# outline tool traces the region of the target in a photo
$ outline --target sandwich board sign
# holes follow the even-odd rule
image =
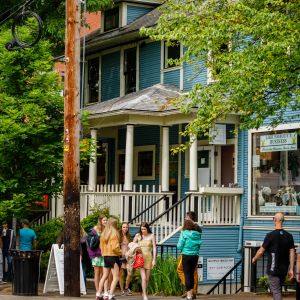
[[[59,248],[58,244],[53,244],[51,250],[47,271],[44,288],[43,293],[46,293],[52,291],[58,291],[62,294],[64,294],[64,250],[63,245]],[[80,288],[81,294],[86,294],[86,288],[83,275],[82,265],[80,263]]]

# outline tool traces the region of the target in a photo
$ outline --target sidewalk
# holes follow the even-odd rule
[[[11,295],[11,283],[8,283],[0,285],[0,300],[21,300],[25,299],[36,300],[70,300],[79,299],[76,297],[65,297],[64,295],[60,295],[59,292],[54,292],[43,294],[43,284],[40,285],[39,290],[39,296],[32,296],[28,297],[24,296],[17,296]],[[267,300],[272,300],[272,297],[269,295],[249,293],[242,293],[235,295],[209,295],[211,296],[203,295],[197,295],[197,299],[201,300],[205,299],[214,300]],[[142,300],[141,294],[135,294],[131,296],[121,296],[118,290],[115,297],[119,300]],[[150,295],[148,300],[157,300],[161,299],[168,300],[184,300],[178,296],[171,296],[167,297],[159,296],[154,296]],[[79,298],[84,299],[95,299],[95,293],[93,288],[88,288],[87,295],[83,295]],[[289,295],[285,295],[283,299],[295,299],[295,294],[291,294]]]

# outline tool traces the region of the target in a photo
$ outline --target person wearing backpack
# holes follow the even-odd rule
[[[92,265],[94,269],[94,281],[96,292],[96,299],[99,299],[100,295],[98,291],[99,287],[99,284],[103,273],[104,261],[102,254],[101,256],[100,244],[100,240],[101,234],[103,231],[106,225],[107,221],[107,217],[103,215],[101,215],[98,219],[97,225],[96,225],[89,231],[86,239],[87,241],[87,248],[89,256],[91,259]]]

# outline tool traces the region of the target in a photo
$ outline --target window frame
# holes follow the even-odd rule
[[[163,69],[166,70],[172,69],[175,68],[179,68],[182,66],[180,65],[169,65],[168,61],[170,58],[168,56],[169,52],[168,49],[173,46],[168,46],[166,42],[165,40],[163,43],[163,49],[164,53],[163,58]],[[179,60],[182,56],[182,49],[181,44],[182,43],[178,42],[179,57],[178,58]]]
[[[118,28],[120,27],[120,8],[121,7],[117,6],[113,8],[108,10],[104,11],[103,18],[103,32],[107,32]],[[107,29],[106,24],[106,18],[109,17],[114,17],[114,14],[118,15],[117,16],[117,20],[115,20],[116,24],[114,26]],[[107,14],[107,13],[112,13],[108,15]]]
[[[264,132],[270,134],[280,131],[295,130],[300,129],[300,123],[290,123],[288,124],[281,124],[273,128],[270,127],[272,126],[263,126],[257,129],[252,129],[248,131],[248,161],[247,159],[248,167],[248,179],[247,183],[248,187],[247,197],[248,199],[247,210],[247,216],[249,219],[258,220],[269,220],[273,219],[273,215],[253,215],[252,212],[252,175],[253,177],[252,170],[252,148],[253,144],[252,142],[253,134],[258,133],[262,133]],[[285,219],[294,220],[299,220],[300,216],[298,215],[287,215],[286,214]]]
[[[97,56],[95,57],[91,57],[87,59],[86,68],[87,72],[86,73],[86,78],[85,83],[87,88],[86,91],[86,99],[85,104],[88,105],[93,105],[91,104],[99,103],[101,100],[101,56]],[[98,99],[99,100],[90,102],[90,93],[89,68],[89,62],[94,60],[98,60]]]
[[[147,145],[143,146],[135,146],[134,149],[134,157],[137,159],[134,159],[133,168],[133,179],[136,180],[155,180],[155,174],[156,150],[156,146],[154,145]],[[150,152],[151,150],[153,158],[152,165],[152,174],[149,176],[139,176],[138,173],[138,157],[139,153],[144,152]]]

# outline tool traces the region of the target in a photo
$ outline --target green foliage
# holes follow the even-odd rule
[[[44,252],[43,252],[41,256],[40,267],[40,280],[43,281],[45,280],[47,271],[48,265],[49,260],[51,251],[49,250]]]
[[[1,204],[1,217],[9,216],[12,210],[20,210],[20,201],[25,205],[25,209],[17,215],[26,216],[27,203],[41,199],[43,195],[61,191],[62,169],[63,99],[60,94],[61,87],[57,73],[53,71],[53,58],[50,52],[51,44],[46,41],[39,42],[34,48],[25,50],[8,52],[4,47],[5,43],[10,40],[10,32],[2,30],[0,37],[0,201],[11,200],[10,205],[6,202]]]
[[[141,277],[139,269],[135,269],[133,272],[131,279],[131,287],[132,291],[136,292],[140,292],[142,291],[141,286]],[[150,279],[151,281],[151,276]]]
[[[53,1],[35,0],[31,6],[25,9],[31,10],[39,14],[43,21],[43,38],[51,41],[51,48],[55,54],[62,54],[64,45],[65,33],[65,25],[66,5],[66,1],[62,0],[51,0]],[[90,1],[85,1],[86,3],[87,12],[94,12],[110,7],[112,4],[112,0],[88,0]],[[14,0],[8,0],[4,1],[1,1],[0,8],[0,12],[2,13],[8,9],[12,9],[14,11],[24,1]],[[84,10],[83,5],[81,5],[82,15]]]
[[[184,291],[184,288],[179,278],[177,271],[177,261],[175,257],[171,256],[165,256],[162,258],[157,256],[157,262],[155,268],[151,270],[151,273],[149,281],[148,290],[149,294],[159,295],[166,296],[175,296],[182,295]],[[141,292],[141,279],[139,270],[138,269],[133,272],[131,283],[132,290],[136,292]]]
[[[56,244],[59,237],[62,234],[64,223],[62,218],[54,218],[46,223],[36,227],[34,229],[36,233],[38,238],[37,241],[37,249],[41,250],[46,251],[51,249],[52,244]]]
[[[182,295],[184,291],[184,287],[182,285],[177,272],[177,261],[175,257],[171,256],[166,256],[162,258],[157,256],[157,263],[155,267],[151,272],[151,275],[148,287],[148,292],[151,294],[161,294],[164,296],[175,296]]]
[[[262,125],[266,118],[271,117],[271,122],[273,126],[284,121],[284,114],[287,108],[297,110],[300,106],[300,73],[299,69],[300,61],[300,49],[299,45],[300,35],[300,1],[268,0],[241,0],[237,1],[201,0],[182,1],[166,0],[161,7],[161,14],[157,26],[141,30],[142,34],[150,36],[153,40],[181,41],[185,51],[181,62],[192,63],[194,68],[193,80],[208,67],[211,72],[214,83],[209,85],[195,84],[192,91],[178,101],[174,100],[173,104],[181,108],[184,113],[197,109],[196,117],[186,129],[186,134],[209,134],[209,130],[218,121],[226,119],[232,113],[239,115],[241,120],[241,128],[257,128]]]
[[[93,208],[93,213],[90,214],[85,218],[81,221],[81,225],[86,232],[87,232],[97,224],[99,216],[103,215],[107,217],[107,218],[112,217],[114,217],[118,219],[117,217],[110,215],[109,210],[107,207],[101,207],[97,206]]]
[[[268,276],[266,275],[261,277],[260,277],[258,281],[258,286],[262,288],[263,288],[264,291],[267,292],[269,287],[269,285]]]

